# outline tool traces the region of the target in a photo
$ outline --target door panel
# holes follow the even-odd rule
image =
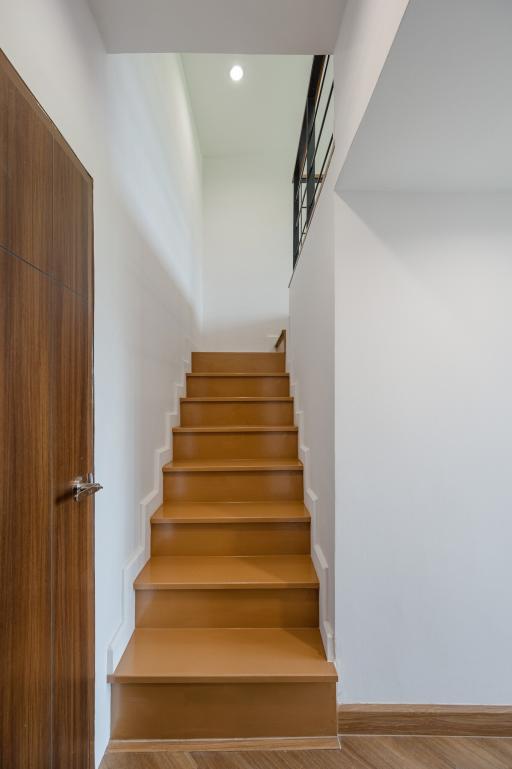
[[[0,626],[0,767],[11,769],[89,769],[93,766],[94,676],[94,502],[90,497],[77,504],[72,497],[72,480],[93,471],[93,389],[92,385],[93,295],[92,180],[0,50],[0,572],[1,621]]]
[[[44,272],[49,271],[52,235],[52,153],[53,139],[41,115],[30,104],[11,79],[0,68],[0,245],[21,257]]]
[[[50,321],[50,283],[48,277],[0,248],[0,602],[2,618],[0,637],[0,689],[2,697],[1,713],[0,766],[15,769],[48,769],[51,742],[50,719],[51,697],[51,596],[50,591],[51,557],[50,454],[49,427]]]
[[[67,288],[56,285],[53,289],[53,316],[54,328],[52,369],[53,375],[53,560],[54,635],[53,654],[54,683],[53,698],[53,769],[87,769],[93,756],[93,729],[94,663],[92,638],[88,640],[88,628],[92,626],[94,605],[92,573],[93,567],[93,505],[90,497],[78,503],[72,497],[70,483],[78,475],[85,477],[92,467],[91,453],[90,414],[91,402],[88,309],[87,301]]]
[[[59,142],[55,142],[54,153],[54,231],[52,271],[57,281],[76,292],[86,296],[88,289],[88,265],[89,211],[89,189],[90,179],[86,178],[74,159]]]

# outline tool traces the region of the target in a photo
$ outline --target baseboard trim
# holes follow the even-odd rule
[[[338,731],[340,735],[413,735],[487,737],[512,737],[512,706],[451,705],[393,704],[343,704],[338,706]]]
[[[197,751],[203,752],[214,751],[224,752],[239,751],[284,751],[307,750],[339,750],[339,741],[337,736],[329,737],[270,738],[261,738],[201,740],[163,740],[159,741],[145,740],[110,740],[106,753],[190,752]]]
[[[291,380],[290,393],[294,398],[295,420],[299,433],[299,457],[303,465],[304,489],[304,503],[311,516],[311,555],[319,580],[319,627],[327,659],[335,664],[335,645],[333,624],[330,618],[330,607],[332,603],[330,596],[330,584],[329,563],[321,546],[318,541],[318,522],[320,501],[318,496],[311,486],[310,450],[308,446],[303,443],[304,431],[304,413],[299,405],[298,383]]]

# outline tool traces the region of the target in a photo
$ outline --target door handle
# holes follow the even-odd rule
[[[87,481],[84,481],[83,477],[79,477],[74,480],[72,488],[73,497],[76,502],[80,502],[84,498],[93,495],[104,488],[98,483],[94,481],[94,477],[92,473],[89,473],[87,477]]]

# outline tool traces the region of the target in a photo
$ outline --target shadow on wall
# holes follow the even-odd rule
[[[173,277],[195,310],[197,323],[199,318],[202,215],[201,157],[189,108],[181,61],[177,55],[154,54],[141,56],[127,55],[113,57],[109,70],[110,119],[116,140],[111,153],[114,176],[125,200],[126,206],[167,270]]]
[[[288,316],[276,316],[252,322],[229,323],[211,322],[208,329],[204,329],[201,338],[201,348],[205,351],[261,351],[265,352],[274,350],[274,346],[281,331],[288,327]]]
[[[123,56],[108,56],[109,132],[108,164],[99,168],[95,178],[95,471],[105,488],[96,501],[96,752],[101,755],[109,737],[110,692],[106,682],[107,648],[130,610],[123,592],[123,571],[141,546],[140,502],[155,490],[155,450],[169,444],[165,415],[175,409],[176,384],[183,379],[184,360],[195,346],[199,332],[201,199],[200,194],[200,155],[195,149],[178,56]]]
[[[110,690],[106,681],[107,649],[123,620],[127,608],[123,596],[122,571],[140,545],[140,534],[144,527],[140,519],[140,501],[155,489],[154,466],[154,450],[168,443],[165,414],[174,410],[176,385],[183,377],[184,361],[193,345],[194,310],[181,288],[165,268],[145,232],[140,230],[130,212],[118,201],[118,208],[109,215],[109,228],[122,234],[109,252],[98,250],[96,258],[95,427],[95,471],[105,488],[96,500],[96,655],[97,725],[98,745],[102,745],[109,737]],[[101,243],[102,214],[98,214],[96,221],[97,237]],[[101,192],[97,185],[96,207],[101,208]],[[123,275],[122,282],[112,279],[114,275]]]

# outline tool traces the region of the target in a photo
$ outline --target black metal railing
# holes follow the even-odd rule
[[[315,207],[328,167],[334,146],[333,125],[333,92],[334,88],[333,75],[333,64],[331,56],[319,55],[313,57],[312,66],[293,177],[294,194],[293,215],[293,266],[294,268],[303,246]]]

